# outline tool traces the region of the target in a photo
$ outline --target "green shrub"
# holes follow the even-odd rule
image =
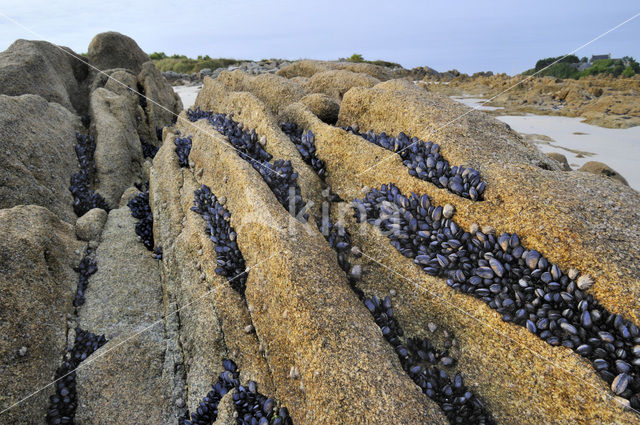
[[[349,62],[353,62],[357,63],[364,62],[364,59],[362,55],[360,54],[354,53],[351,57],[347,58],[348,63]]]
[[[627,66],[624,70],[621,75],[624,77],[631,77],[635,75],[636,73],[636,71],[631,66]]]
[[[574,55],[569,55],[565,57],[561,56],[542,59],[537,61],[535,67],[535,71],[539,71],[542,69],[559,60],[558,64],[559,63],[579,63],[580,59]]]
[[[154,52],[149,55],[150,59],[154,60],[158,60],[163,59],[167,57],[165,53],[163,52]]]

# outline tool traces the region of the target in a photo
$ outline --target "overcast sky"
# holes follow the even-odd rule
[[[0,0],[0,12],[37,33],[33,34],[0,15],[0,50],[5,50],[15,39],[43,39],[70,47],[79,53],[85,52],[92,37],[99,32],[114,30],[132,36],[146,52],[163,51],[168,54],[179,53],[192,57],[207,54],[213,57],[230,57],[247,59],[278,58],[336,59],[360,52],[366,59],[382,59],[400,63],[407,68],[426,65],[441,71],[455,68],[468,73],[485,70],[514,74],[532,67],[539,58],[562,55],[575,49],[627,19],[640,12],[640,1],[540,0],[535,2],[507,1],[379,1],[372,0],[272,1],[199,1],[195,0],[166,2],[158,1],[85,0],[81,2],[47,0]],[[610,52],[615,58],[627,55],[640,59],[640,16],[576,53],[579,57]]]

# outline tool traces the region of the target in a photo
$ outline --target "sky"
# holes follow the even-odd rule
[[[191,0],[184,2],[100,0],[85,0],[81,2],[50,0],[0,0],[0,50],[4,50],[16,39],[41,39],[69,47],[83,54],[94,35],[106,31],[117,31],[132,37],[147,52],[161,51],[170,55],[176,53],[194,57],[201,55],[259,60],[265,58],[299,59],[304,58],[332,60],[358,53],[371,60],[380,59],[399,63],[405,67],[428,66],[440,71],[455,69],[467,73],[487,70],[516,74],[534,66],[538,59],[569,53],[640,12],[640,1],[540,0],[535,2],[459,0],[437,1],[370,0],[278,1]],[[575,53],[579,57],[610,53],[614,57],[631,56],[640,59],[640,15],[633,20]]]

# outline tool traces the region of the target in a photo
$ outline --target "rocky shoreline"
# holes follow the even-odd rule
[[[466,76],[441,74],[427,68],[405,71],[364,63],[309,61],[244,63],[238,68],[174,76],[160,73],[133,39],[111,32],[96,35],[83,62],[50,43],[19,40],[0,56],[1,203],[0,210],[0,331],[1,423],[98,424],[351,424],[364,423],[505,424],[552,423],[637,423],[640,413],[640,194],[597,170],[572,172],[487,113],[472,111],[435,91],[461,89]],[[192,108],[185,109],[169,80],[203,84]],[[507,79],[487,74],[472,77],[494,90]],[[447,80],[451,84],[415,84],[421,78]]]
[[[505,74],[489,75],[480,75],[471,76],[463,75],[453,78],[428,77],[417,83],[433,92],[450,96],[472,95],[479,98],[492,99],[487,105],[501,109],[487,112],[492,115],[523,115],[528,113],[574,117],[582,117],[588,123],[609,128],[627,128],[640,125],[640,75],[629,78],[617,78],[605,76],[595,76],[582,78],[578,80],[549,77],[528,77],[523,75],[509,76]],[[501,93],[512,87],[507,93]]]

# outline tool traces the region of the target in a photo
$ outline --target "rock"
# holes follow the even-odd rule
[[[98,208],[93,208],[81,217],[77,219],[75,230],[78,238],[85,241],[95,240],[99,239],[104,225],[107,219],[107,213],[105,210]]]
[[[8,209],[0,209],[0,290],[2,296],[0,311],[0,389],[0,405],[4,409],[53,381],[55,372],[62,360],[66,345],[67,315],[73,312],[72,303],[77,283],[77,275],[72,268],[78,263],[74,251],[82,249],[82,244],[75,239],[73,226],[62,221],[46,208],[33,205],[23,205]],[[2,423],[42,423],[47,410],[49,396],[54,393],[54,387],[49,387],[2,414]]]
[[[454,123],[445,124],[466,112],[465,107],[445,97],[425,91],[415,85],[388,81],[371,88],[353,88],[344,95],[337,126],[358,124],[361,130],[397,134],[401,132],[438,143],[443,156],[452,164],[477,168],[487,185],[484,202],[471,202],[410,176],[400,157],[359,137],[323,123],[300,104],[293,104],[283,112],[282,119],[314,132],[316,151],[327,167],[327,183],[347,203],[362,196],[361,187],[377,187],[392,182],[403,193],[428,194],[432,205],[456,205],[455,222],[465,230],[475,222],[490,224],[498,233],[515,231],[529,248],[546,254],[564,270],[575,267],[583,273],[597,272],[598,280],[589,293],[607,308],[636,321],[639,302],[640,227],[636,218],[640,197],[633,189],[581,173],[554,173],[546,170],[559,170],[560,166],[487,114],[472,112]],[[405,335],[421,335],[430,321],[454,335],[463,357],[456,364],[478,396],[489,405],[498,422],[528,423],[529,415],[536,415],[540,422],[574,422],[597,420],[626,423],[637,421],[614,407],[612,400],[604,399],[582,380],[550,366],[547,359],[555,359],[594,385],[604,388],[602,380],[588,363],[575,354],[562,352],[529,333],[526,329],[502,322],[500,315],[479,300],[450,289],[445,279],[431,277],[402,255],[370,225],[367,232],[346,213],[347,226],[356,246],[383,265],[370,260],[361,286],[374,294],[384,294],[390,285],[397,289],[399,302],[393,313],[401,322],[406,318]],[[555,387],[579,396],[585,402],[563,401],[554,396]],[[526,350],[516,350],[506,341],[517,341],[543,355],[536,357]],[[470,311],[479,319],[473,326],[465,313]],[[498,331],[488,333],[486,323]],[[430,290],[416,292],[416,285]],[[542,373],[546,379],[536,380]]]
[[[301,102],[307,106],[312,113],[313,113],[324,122],[330,124],[334,124],[337,122],[340,105],[334,98],[322,93],[313,93],[302,98]]]
[[[180,344],[189,372],[185,374],[188,395],[184,397],[190,410],[195,411],[203,397],[208,393],[221,370],[222,360],[230,357],[237,362],[245,379],[252,379],[257,382],[262,392],[272,394],[275,390],[268,366],[259,349],[260,344],[255,332],[245,333],[244,328],[252,323],[246,302],[230,286],[226,279],[216,274],[209,259],[215,257],[214,246],[204,232],[202,219],[189,209],[193,204],[193,191],[197,188],[192,171],[180,167],[175,159],[173,139],[177,136],[172,134],[166,139],[155,158],[150,180],[150,202],[154,217],[154,236],[157,244],[163,246],[163,259],[160,263],[167,299],[189,314],[180,315]],[[179,194],[182,190],[186,195],[183,202]],[[196,303],[191,303],[195,299],[201,299]]]
[[[310,78],[305,87],[309,93],[323,93],[328,95],[337,101],[341,101],[345,93],[353,87],[372,87],[381,81],[369,75],[363,73],[359,73],[343,70],[332,70],[316,73]]]
[[[179,96],[174,92],[171,86],[164,78],[158,69],[154,66],[153,62],[147,62],[142,65],[142,69],[138,75],[138,81],[143,93],[147,98],[145,112],[147,117],[146,121],[150,128],[153,138],[146,138],[147,141],[156,140],[155,133],[155,129],[170,125],[176,120],[177,116],[182,110],[183,106]]]
[[[6,50],[0,54],[0,94],[15,96],[26,94],[33,94],[38,95],[50,102],[56,102],[71,111],[80,114],[86,113],[87,109],[86,89],[82,83],[87,74],[87,65],[80,60],[66,53],[66,51],[78,57],[76,53],[65,47],[61,48],[45,41],[39,41],[17,40]]]
[[[132,332],[146,323],[153,323],[161,313],[162,289],[157,265],[146,248],[138,240],[134,230],[137,220],[132,217],[128,207],[121,207],[110,212],[102,233],[101,241],[96,254],[97,271],[89,280],[88,288],[85,292],[86,301],[79,312],[79,325],[84,329],[91,329],[93,333],[104,334],[109,339]],[[160,326],[158,332],[162,333]]]
[[[141,145],[137,134],[135,118],[135,107],[130,98],[117,94],[100,87],[91,93],[91,108],[92,126],[95,130],[96,146],[95,156],[96,170],[96,191],[102,195],[112,207],[117,206],[123,192],[141,177],[143,159]]]
[[[258,94],[230,91],[218,80],[214,80],[210,78],[205,78],[203,88],[198,94],[195,105],[214,112],[225,113],[233,111],[242,116],[242,123],[253,129],[267,140],[265,149],[276,158],[290,160],[293,166],[304,178],[300,178],[302,196],[306,199],[312,201],[315,206],[311,207],[310,212],[319,211],[323,201],[321,196],[322,183],[313,170],[306,166],[297,150],[288,137],[278,127],[278,120],[270,110],[266,102],[262,103],[259,98],[262,92],[258,89]],[[292,97],[288,101],[295,102],[298,98]],[[257,79],[263,76],[257,77],[246,77]],[[269,75],[263,77],[274,77]],[[284,102],[285,98],[279,101]]]
[[[295,423],[362,423],[384,417],[386,423],[445,423],[446,419],[432,401],[427,399],[403,371],[393,350],[386,342],[367,311],[350,288],[346,276],[337,266],[335,252],[330,249],[321,234],[312,226],[308,229],[291,217],[276,200],[260,176],[239,157],[219,136],[213,135],[208,122],[200,121],[193,126],[179,120],[177,126],[182,132],[189,131],[193,141],[190,156],[197,168],[204,168],[202,178],[186,171],[183,183],[173,177],[173,172],[153,173],[151,188],[154,216],[163,228],[181,219],[170,212],[179,211],[188,219],[176,240],[172,238],[176,231],[155,230],[160,245],[174,248],[180,241],[194,238],[194,242],[179,251],[195,252],[198,240],[206,251],[198,258],[207,272],[218,267],[210,253],[213,247],[203,231],[202,219],[187,213],[193,199],[193,189],[204,183],[215,189],[216,195],[228,198],[225,206],[231,213],[231,223],[238,232],[237,240],[249,268],[260,262],[259,272],[248,274],[246,296],[247,304],[257,306],[250,317],[259,338],[268,342],[265,356],[280,398],[285,400]],[[170,171],[176,162],[169,145],[165,142],[154,162],[154,166]],[[192,285],[190,275],[175,271],[180,277],[177,283],[185,287]],[[263,252],[278,252],[283,261],[266,262]],[[292,365],[298,370],[299,379],[288,378]],[[172,264],[186,256],[174,250]],[[403,395],[401,404],[397,399],[383,396],[390,393]],[[288,224],[295,226],[295,238],[289,237]],[[229,288],[229,284],[223,280],[215,289]],[[161,198],[171,203],[171,207],[162,208]],[[263,245],[261,250],[252,249],[259,239]],[[277,143],[269,139],[268,147]],[[302,326],[310,331],[299,332]],[[311,255],[314,262],[305,261]],[[299,273],[304,263],[305,273]],[[290,309],[286,319],[283,312]]]
[[[231,72],[225,71],[220,73],[216,81],[223,85],[226,90],[231,91],[247,91],[252,93],[258,98],[276,115],[289,103],[298,101],[307,94],[305,90],[300,85],[285,78],[276,75],[266,74],[255,76],[248,75],[239,70]]]
[[[91,276],[85,294],[86,302],[79,310],[78,323],[81,328],[90,329],[97,334],[104,334],[109,341],[95,356],[115,346],[138,331],[146,330],[104,356],[92,362],[91,367],[81,368],[77,373],[77,381],[79,404],[77,416],[78,423],[90,424],[125,423],[129,421],[152,423],[177,423],[176,407],[170,392],[169,379],[176,365],[166,365],[164,360],[167,347],[162,321],[157,323],[164,313],[162,284],[156,261],[138,240],[134,231],[136,220],[132,217],[128,206],[110,211],[102,236],[102,240],[96,252],[97,272]]]
[[[78,170],[78,163],[74,148],[76,141],[76,132],[82,129],[79,118],[58,104],[48,102],[40,96],[26,95],[13,97],[0,95],[0,137],[2,144],[0,151],[0,208],[8,208],[22,204],[34,204],[44,206],[69,223],[74,223],[76,218],[72,208],[73,198],[68,188],[72,174]]]
[[[101,70],[116,68],[125,68],[130,70],[137,74],[142,70],[142,65],[150,60],[147,54],[143,52],[134,40],[129,37],[117,32],[105,32],[96,35],[89,44],[88,51],[88,60],[90,64]]]
[[[367,74],[381,81],[387,80],[393,78],[393,73],[390,69],[376,65],[365,63],[335,62],[331,62],[311,60],[301,60],[293,63],[287,66],[282,67],[276,74],[287,78],[302,77],[310,78],[317,73],[332,70],[344,70],[359,73]]]
[[[572,170],[565,155],[559,154],[561,153],[557,153],[553,152],[555,153],[548,153],[546,154],[549,158],[553,159],[558,162],[561,166],[563,171],[570,171]]]
[[[236,418],[237,413],[235,407],[233,399],[233,396],[237,390],[233,389],[223,396],[218,406],[218,416],[214,424],[217,425],[234,425],[237,423]]]
[[[588,161],[581,167],[577,170],[580,171],[587,172],[607,177],[613,180],[628,186],[626,179],[617,172],[605,164],[597,161]]]
[[[126,206],[127,206],[128,202],[130,201],[137,196],[140,192],[136,187],[132,186],[125,190],[120,200],[119,205],[120,208]]]

